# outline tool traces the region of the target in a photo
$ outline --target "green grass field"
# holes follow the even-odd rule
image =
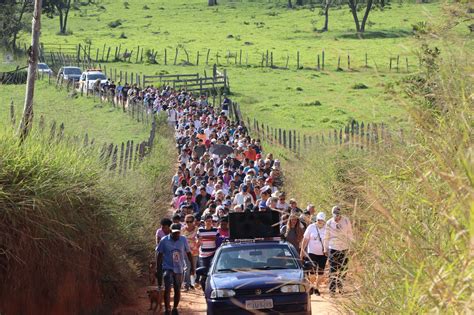
[[[323,130],[339,128],[352,119],[369,122],[384,122],[390,125],[406,126],[405,115],[398,102],[385,92],[387,85],[400,78],[406,70],[405,57],[409,60],[409,72],[417,71],[416,42],[412,35],[412,24],[422,21],[430,21],[441,16],[441,4],[403,5],[394,4],[383,11],[375,10],[371,12],[366,39],[361,40],[354,36],[353,20],[347,7],[331,8],[329,32],[321,33],[316,30],[322,26],[323,18],[319,13],[320,9],[303,8],[291,10],[285,8],[286,1],[221,1],[218,7],[208,7],[206,1],[201,0],[149,1],[145,4],[136,0],[130,0],[126,9],[125,2],[105,0],[96,6],[80,6],[80,10],[73,9],[70,14],[69,29],[72,34],[65,36],[57,35],[58,20],[44,17],[41,41],[47,46],[63,44],[62,49],[67,49],[67,44],[92,43],[92,54],[99,47],[101,56],[104,44],[112,47],[112,55],[116,46],[122,45],[121,51],[137,50],[137,46],[158,51],[158,65],[127,63],[122,62],[110,64],[106,67],[135,73],[152,74],[161,72],[182,73],[210,72],[210,68],[204,65],[205,57],[210,48],[209,65],[215,62],[218,51],[220,68],[227,68],[234,100],[240,103],[245,115],[276,128],[296,129],[307,134],[318,133]],[[277,69],[259,67],[263,54],[268,50],[274,53],[274,63]],[[389,59],[401,55],[400,74],[388,71]],[[325,49],[325,72],[315,71],[317,57]],[[242,49],[242,66],[235,65],[233,57],[227,62],[227,53],[239,54]],[[304,70],[296,70],[296,52],[300,50],[300,65]],[[163,57],[165,47],[168,53],[168,64],[164,66]],[[198,50],[201,57],[200,66],[194,66]],[[120,25],[112,29],[108,24],[120,19]],[[176,46],[179,51],[176,67],[173,63]],[[354,89],[355,84],[364,84],[368,89]],[[350,53],[352,70],[348,70],[347,60]],[[336,71],[339,56],[343,71]],[[191,65],[186,65],[185,49],[188,53]],[[369,67],[364,68],[366,53]],[[282,69],[286,64],[287,57],[289,69]],[[20,40],[28,40],[25,33]],[[128,38],[119,38],[122,33]]]
[[[84,97],[70,98],[65,90],[59,91],[55,89],[54,85],[48,85],[47,80],[36,82],[34,107],[35,123],[37,124],[40,116],[44,114],[45,120],[49,125],[54,120],[58,123],[65,123],[65,133],[71,135],[84,136],[87,132],[90,139],[94,138],[97,143],[109,142],[117,143],[129,140],[142,141],[148,137],[149,130],[149,126],[132,120],[129,116],[124,114],[118,109],[114,109],[110,104],[100,103],[97,98],[95,102],[92,98],[87,99]],[[9,123],[10,103],[13,100],[15,106],[16,118],[18,123],[23,110],[25,87],[24,85],[0,85],[0,125]]]

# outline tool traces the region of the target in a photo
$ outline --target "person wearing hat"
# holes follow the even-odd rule
[[[326,222],[326,233],[324,239],[324,249],[325,255],[327,255],[329,259],[330,269],[330,281],[329,288],[332,296],[336,293],[336,287],[342,295],[343,291],[343,281],[347,272],[348,256],[348,251],[353,240],[353,235],[351,223],[349,219],[341,214],[341,210],[339,206],[334,206],[332,209],[332,213],[333,217]]]
[[[165,307],[165,314],[178,314],[177,308],[180,301],[180,293],[184,270],[184,261],[186,256],[192,263],[192,256],[186,237],[180,235],[181,233],[181,224],[177,223],[171,225],[171,233],[163,238],[161,240],[157,248],[157,266],[161,266],[161,270],[157,267],[157,273],[163,277],[165,289],[164,293]],[[173,308],[171,311],[170,301],[171,287],[173,287],[174,293],[174,299]],[[194,276],[195,270],[195,266],[191,263],[190,273]]]
[[[313,271],[314,270],[318,276],[316,282],[315,287],[313,291],[316,295],[320,295],[319,286],[323,278],[325,266],[327,261],[327,257],[324,253],[324,241],[326,233],[325,220],[325,212],[319,212],[316,217],[316,222],[309,225],[304,234],[302,243],[301,248],[300,255],[301,259],[311,261],[314,267]]]

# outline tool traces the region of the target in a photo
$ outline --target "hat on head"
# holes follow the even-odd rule
[[[319,222],[319,220],[325,221],[326,217],[325,213],[323,212],[319,212],[316,217],[316,218]]]
[[[181,224],[177,223],[175,223],[171,225],[171,233],[181,232]]]
[[[332,212],[333,216],[340,215],[341,211],[340,207],[336,205],[336,207],[335,205],[332,209]]]
[[[231,200],[225,200],[223,204],[226,206],[230,206],[232,204]]]
[[[215,222],[219,221],[219,217],[217,215],[213,215],[212,218],[213,221]]]
[[[213,217],[213,215],[211,214],[207,214],[204,216],[204,220],[212,219]]]

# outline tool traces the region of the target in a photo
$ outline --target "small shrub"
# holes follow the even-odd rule
[[[143,10],[149,10],[150,8],[146,5],[144,5],[143,8]]]
[[[123,4],[125,9],[129,9],[129,4],[126,0]]]
[[[115,28],[122,25],[122,23],[120,19],[116,19],[118,20],[112,21],[107,25],[111,28]]]
[[[303,91],[303,88],[299,87],[298,88],[297,86],[296,91]]]
[[[231,34],[227,35],[227,38],[233,38],[235,37]]]
[[[354,89],[368,89],[368,85],[367,87],[366,85],[362,83],[358,83],[356,84],[355,84],[351,87]]]
[[[429,27],[427,22],[425,21],[421,21],[414,24],[412,24],[412,27],[413,33],[418,35],[427,34],[429,30]]]
[[[127,37],[123,31],[119,37],[121,39],[126,39]]]
[[[321,122],[322,123],[326,123],[330,121],[330,119],[326,117],[322,119]]]

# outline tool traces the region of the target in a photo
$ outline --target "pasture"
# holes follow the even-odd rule
[[[354,35],[354,22],[346,5],[330,9],[329,32],[319,33],[323,20],[319,8],[304,7],[290,10],[285,7],[286,1],[221,1],[217,7],[208,7],[203,0],[149,1],[102,1],[98,6],[79,6],[80,10],[72,9],[69,23],[70,35],[64,36],[57,35],[57,19],[43,19],[42,41],[47,48],[67,50],[70,44],[91,45],[93,53],[97,48],[102,53],[104,46],[120,47],[122,51],[155,51],[157,64],[141,63],[119,61],[107,65],[107,67],[143,74],[209,72],[212,64],[218,62],[221,68],[227,68],[234,100],[240,103],[245,115],[278,128],[291,128],[309,134],[340,127],[352,119],[371,122],[384,122],[392,125],[407,126],[400,100],[386,93],[387,87],[407,73],[418,71],[417,45],[412,30],[414,24],[434,19],[442,14],[439,4],[394,4],[383,11],[375,10],[370,14],[367,32],[361,40]],[[390,57],[400,60],[399,71],[389,70]],[[321,62],[323,49],[325,56],[325,69],[317,72],[318,54]],[[260,66],[269,62],[266,58],[267,50],[273,55],[273,68]],[[166,48],[168,64],[163,63]],[[174,62],[176,48],[178,53],[176,66]],[[196,65],[198,52],[202,61]],[[300,69],[296,69],[298,53]],[[350,70],[347,60],[350,55]]]

